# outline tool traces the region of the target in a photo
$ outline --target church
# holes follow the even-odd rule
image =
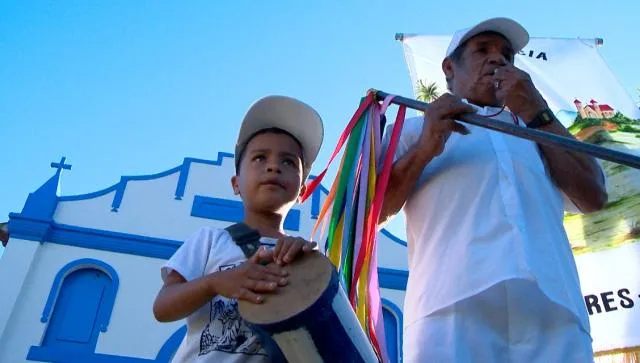
[[[0,362],[49,362],[53,361],[138,363],[170,362],[186,332],[185,322],[160,323],[155,320],[152,310],[153,301],[162,284],[160,268],[188,236],[202,226],[224,227],[242,219],[242,204],[230,187],[229,181],[234,172],[233,154],[220,152],[215,160],[185,158],[181,165],[152,175],[123,176],[115,185],[88,194],[67,196],[58,195],[61,177],[71,169],[65,158],[51,164],[53,175],[35,191],[29,194],[21,212],[9,214],[9,239],[0,264],[0,274],[3,278],[0,306]],[[392,363],[401,361],[403,303],[407,278],[406,242],[383,229],[378,234],[379,273],[387,347]],[[288,233],[309,238],[328,190],[319,186],[308,200],[290,211],[283,226]]]

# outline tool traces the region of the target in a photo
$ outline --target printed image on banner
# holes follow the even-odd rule
[[[589,313],[594,352],[607,352],[616,349],[640,349],[640,278],[640,170],[599,159],[606,176],[608,202],[603,211],[587,214],[565,213],[564,224],[575,256],[586,306]],[[601,56],[595,40],[532,37],[528,45],[516,56],[515,65],[528,73],[556,116],[578,140],[640,156],[640,109],[616,78]],[[428,102],[447,91],[441,64],[451,36],[404,35],[402,42],[405,58],[416,98]]]

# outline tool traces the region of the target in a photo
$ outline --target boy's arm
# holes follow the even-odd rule
[[[265,298],[258,293],[274,291],[278,287],[286,284],[286,272],[273,264],[267,266],[261,265],[260,261],[272,259],[271,252],[261,249],[242,265],[235,268],[210,274],[188,281],[173,269],[165,279],[165,283],[156,297],[153,308],[154,315],[159,322],[168,322],[178,320],[186,317],[211,300],[217,295],[250,301],[256,303],[261,303]]]
[[[206,275],[191,281],[187,282],[185,278],[173,269],[167,276],[164,285],[159,292],[155,300],[153,307],[154,317],[161,322],[169,322],[181,319],[187,316],[218,295],[215,291],[215,274]]]
[[[221,232],[210,228],[201,228],[189,236],[173,255],[161,268],[161,272],[164,284],[160,290],[153,305],[153,311],[157,320],[163,322],[178,320],[190,314],[215,296],[211,283],[211,278],[205,274],[210,254],[215,254],[216,244]]]

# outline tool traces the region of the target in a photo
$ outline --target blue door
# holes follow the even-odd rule
[[[105,291],[111,286],[111,279],[102,271],[95,269],[80,269],[71,273],[65,278],[60,290],[47,328],[42,347],[54,347],[79,353],[93,353],[96,345],[101,323],[97,317],[105,315],[100,313],[105,309],[113,308],[104,302]]]

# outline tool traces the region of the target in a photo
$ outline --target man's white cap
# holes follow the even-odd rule
[[[250,106],[242,122],[235,149],[236,167],[238,167],[240,155],[243,151],[247,143],[254,134],[262,130],[272,128],[282,129],[295,137],[302,147],[304,167],[304,180],[308,176],[310,169],[318,154],[324,137],[323,121],[315,109],[303,102],[287,96],[272,95],[260,99]]]
[[[501,17],[486,20],[479,23],[472,27],[455,32],[446,53],[446,57],[450,56],[458,46],[462,44],[469,39],[481,33],[489,31],[495,32],[503,35],[510,43],[516,53],[525,47],[529,40],[529,35],[525,28],[517,22],[512,19]]]

